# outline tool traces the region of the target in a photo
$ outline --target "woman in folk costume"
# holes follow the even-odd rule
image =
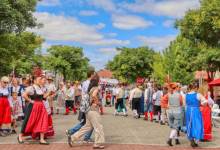
[[[200,109],[200,105],[203,104],[201,105],[207,104],[208,101],[199,93],[197,92],[198,86],[198,85],[194,83],[195,84],[190,84],[188,88],[189,88],[189,92],[187,93],[185,98],[186,108],[186,120],[187,136],[191,143],[191,146],[194,147],[198,147],[198,142],[204,138],[204,134],[203,121],[202,115]]]
[[[169,146],[173,146],[172,141],[174,138],[175,140],[175,144],[178,145],[180,144],[178,137],[178,131],[181,126],[181,117],[183,101],[183,97],[181,95],[177,90],[178,87],[176,83],[171,83],[169,88],[169,92],[167,96],[168,102],[168,117],[169,125],[171,129],[169,140],[168,139],[167,143]]]
[[[9,78],[7,77],[3,77],[1,78],[0,87],[0,136],[6,136],[10,133],[11,121],[12,120],[11,117],[11,109],[10,104],[8,99],[9,97],[9,88],[8,90]],[[2,129],[2,127],[3,126],[7,129]]]
[[[64,109],[65,107],[65,86],[63,82],[60,82],[59,84],[59,88],[57,92],[56,91],[57,99],[57,107],[56,105],[57,114],[59,114],[59,111]]]
[[[39,143],[43,145],[47,145],[50,144],[46,141],[45,140],[45,133],[47,133],[48,129],[48,114],[43,102],[50,94],[51,93],[44,93],[44,89],[41,86],[41,76],[38,76],[34,78],[34,83],[33,85],[28,87],[24,93],[23,96],[25,99],[25,100],[29,102],[28,108],[27,108],[24,121],[21,128],[21,132],[18,137],[17,139],[20,145],[24,143],[24,141],[23,137],[31,135],[33,138],[34,136],[35,138],[36,134],[40,134],[40,139]]]
[[[152,123],[153,119],[153,91],[154,91],[152,87],[151,83],[147,83],[147,88],[145,89],[145,93],[144,95],[146,103],[145,119],[146,120],[148,120],[148,113],[150,113],[150,119]]]
[[[43,101],[43,102],[48,114],[48,130],[45,134],[45,138],[49,137],[54,136],[53,120],[52,119],[52,112],[49,102],[48,98],[47,100]],[[45,94],[49,91],[46,86],[46,77],[44,76],[42,76],[41,81],[41,87],[43,90],[44,94]],[[51,92],[49,92],[52,96],[54,93],[50,91]],[[40,135],[35,135],[38,136]]]
[[[214,102],[212,98],[211,99],[211,94],[212,93],[208,92],[205,97],[208,101],[208,103],[203,105],[201,105],[200,109],[202,113],[203,120],[204,126],[204,135],[203,140],[206,141],[211,141],[212,139],[212,116],[211,118],[212,112],[212,107],[214,104]],[[204,94],[205,96],[205,93]]]
[[[20,108],[23,110],[18,114],[17,115],[18,119],[21,120],[21,116],[22,117],[24,116],[23,109],[24,104],[23,103],[22,94],[24,91],[24,90],[19,84],[17,79],[15,78],[12,79],[12,84],[10,88],[9,87],[10,91],[10,96],[12,96],[12,93],[15,93],[13,92],[17,93],[17,98],[19,102],[19,106],[16,107],[21,107],[17,109],[21,109]]]

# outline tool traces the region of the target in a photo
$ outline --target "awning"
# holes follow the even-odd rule
[[[220,78],[215,80],[214,80],[209,83],[209,86],[220,86]]]

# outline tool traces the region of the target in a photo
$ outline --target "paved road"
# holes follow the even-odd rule
[[[109,144],[107,149],[130,149],[151,149],[153,145],[157,149],[167,149],[166,142],[169,132],[169,127],[165,126],[162,126],[158,124],[145,121],[142,119],[137,120],[131,117],[131,114],[127,117],[117,116],[118,117],[113,116],[113,108],[105,108],[105,114],[102,118],[104,127],[106,140],[107,144]],[[62,115],[54,115],[54,125],[56,133],[55,137],[49,140],[52,144],[46,148],[35,144],[30,146],[25,144],[21,146],[15,145],[17,143],[16,139],[16,135],[10,136],[4,138],[0,136],[0,150],[9,149],[16,147],[16,150],[20,149],[25,150],[29,148],[34,149],[45,149],[49,150],[51,149],[55,150],[59,148],[59,147],[63,149],[68,149],[68,147],[65,143],[66,143],[65,129],[66,129],[77,123],[77,116],[73,115],[66,116]],[[200,143],[201,147],[208,148],[220,148],[220,129],[214,128],[214,141],[206,143]],[[189,147],[189,143],[186,138],[185,135],[181,135],[180,141],[182,146],[178,146],[178,149],[184,149]],[[83,146],[82,149],[90,149],[91,146]],[[79,149],[79,147],[74,147],[75,150]],[[146,146],[150,144],[152,146]]]

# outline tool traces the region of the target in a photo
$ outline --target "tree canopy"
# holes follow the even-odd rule
[[[1,0],[0,7],[0,34],[7,33],[13,33],[11,32],[19,33],[25,31],[27,27],[30,27],[31,28],[36,26],[37,25],[36,20],[33,16],[33,12],[35,12],[35,8],[37,4],[37,0]]]
[[[148,77],[152,73],[152,69],[151,65],[153,62],[153,56],[155,53],[153,50],[147,47],[132,48],[128,48],[125,47],[121,48],[117,48],[117,49],[119,52],[119,54],[114,57],[114,59],[107,64],[107,68],[113,71],[114,76],[120,80],[124,82],[128,82],[130,83],[135,81],[137,77]]]
[[[37,59],[36,60],[36,56],[38,49],[40,52],[41,43],[42,45],[43,40],[41,37],[29,32],[23,32],[19,34],[10,33],[12,34],[4,34],[0,35],[0,62],[0,75],[5,75],[10,73],[14,68],[17,74],[24,74],[28,72],[30,73],[32,68],[33,63],[37,62],[39,58]]]
[[[88,58],[84,57],[83,50],[83,49],[79,47],[67,46],[59,45],[55,45],[51,47],[48,50],[49,55],[45,57],[45,62],[44,67],[54,71],[57,73],[59,73],[58,72],[63,74],[65,79],[76,80],[80,80],[86,78],[86,76],[87,70],[89,66],[88,62],[89,62]]]
[[[194,79],[194,75],[195,71],[200,70],[205,70],[210,73],[208,74],[211,81],[214,77],[214,73],[220,68],[220,0],[201,0],[201,7],[197,9],[186,12],[185,16],[181,19],[176,22],[176,28],[180,29],[180,33],[175,40],[171,42],[168,48],[166,48],[160,56],[155,57],[153,66],[154,74],[153,74],[156,79],[160,81],[165,76],[164,73],[169,74],[171,77],[172,81],[180,82],[186,84],[190,83]],[[163,61],[158,61],[160,59]]]

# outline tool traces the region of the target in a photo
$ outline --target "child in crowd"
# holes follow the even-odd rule
[[[12,102],[11,100],[12,104],[12,129],[11,133],[14,134],[16,134],[17,120],[21,120],[22,115],[23,117],[23,112],[21,104],[20,106],[20,101],[19,101],[17,92],[12,92],[12,98],[11,96]]]

